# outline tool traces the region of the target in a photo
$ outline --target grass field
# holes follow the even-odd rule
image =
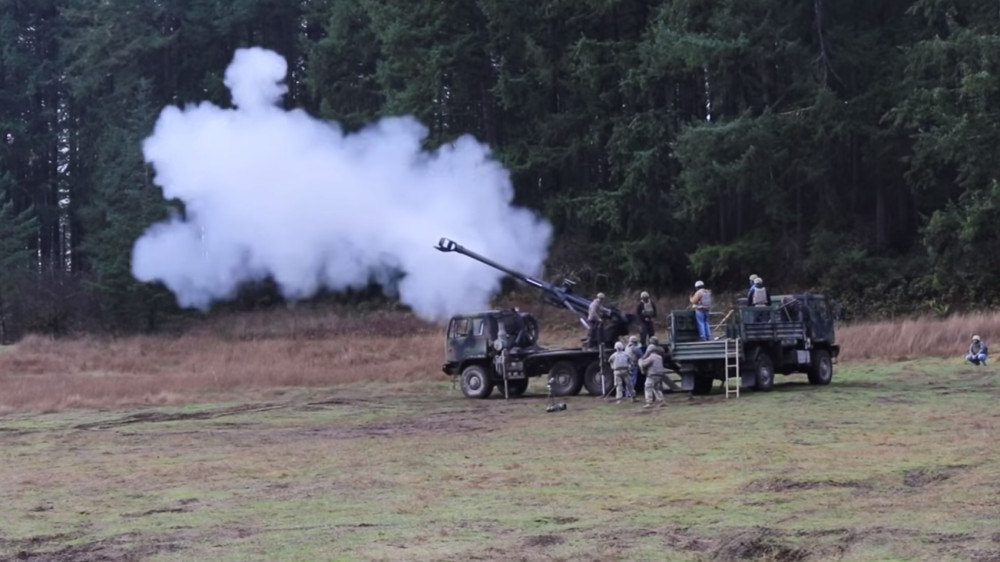
[[[569,398],[566,412],[547,413],[539,380],[522,399],[470,401],[447,381],[350,382],[334,386],[258,389],[251,397],[225,402],[10,413],[0,418],[0,560],[654,560],[1000,560],[1000,409],[1000,377],[992,366],[977,369],[955,360],[926,360],[839,364],[831,387],[803,385],[804,376],[780,379],[773,393],[744,393],[741,398],[668,396],[666,409],[643,410],[634,404],[609,404],[585,395]]]

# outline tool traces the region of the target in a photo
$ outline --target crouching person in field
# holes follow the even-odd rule
[[[613,371],[616,394],[616,398],[615,402],[621,402],[622,398],[628,396],[632,396],[632,401],[636,401],[635,390],[630,379],[629,372],[630,356],[625,350],[625,345],[621,342],[616,342],[615,347],[616,351],[609,357],[609,362]]]
[[[665,406],[661,384],[666,373],[663,363],[663,356],[659,353],[653,353],[649,353],[639,361],[639,367],[646,374],[645,391],[645,403],[644,408],[652,408],[657,401],[660,407]]]
[[[987,345],[981,339],[979,335],[974,335],[966,359],[968,361],[975,365],[986,365],[988,353]]]

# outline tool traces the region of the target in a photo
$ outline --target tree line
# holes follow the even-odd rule
[[[696,277],[721,286],[743,287],[748,273],[759,273],[774,287],[829,292],[858,318],[992,305],[999,300],[1000,142],[1000,14],[995,3],[972,0],[710,0],[539,0],[525,3],[495,0],[0,0],[0,339],[7,341],[28,330],[61,333],[75,329],[127,331],[153,329],[177,310],[163,287],[138,283],[130,275],[131,245],[147,225],[166,216],[167,206],[142,158],[141,145],[163,106],[205,101],[229,105],[222,75],[236,48],[257,45],[278,51],[290,62],[286,103],[355,130],[383,115],[413,114],[429,127],[428,149],[469,133],[488,144],[512,173],[517,203],[540,211],[557,227],[549,270],[573,275],[585,286],[646,289],[662,293],[686,291]],[[258,287],[233,307],[275,298],[273,288]]]

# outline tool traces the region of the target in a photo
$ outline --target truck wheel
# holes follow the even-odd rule
[[[815,385],[828,385],[832,381],[833,373],[833,364],[829,352],[823,348],[813,353],[812,364],[808,373],[808,379],[810,384]]]
[[[758,354],[755,364],[755,382],[754,389],[760,391],[769,391],[773,389],[775,373],[772,358],[766,353],[762,352]]]
[[[714,377],[704,374],[696,374],[693,379],[693,385],[691,393],[694,395],[707,395],[711,393],[714,382]]]
[[[470,365],[463,370],[461,377],[461,384],[463,393],[466,397],[482,399],[488,398],[492,392],[494,386],[486,371],[482,366],[476,365]]]
[[[549,372],[549,378],[551,381],[551,391],[554,396],[567,396],[579,394],[583,383],[582,377],[573,363],[566,361],[562,361],[554,365]]]
[[[507,391],[509,397],[515,397],[523,395],[527,388],[529,383],[528,379],[507,380]],[[502,397],[504,392],[504,387],[502,382],[496,384],[496,389]]]
[[[605,374],[601,372],[601,367],[599,362],[595,361],[588,365],[584,374],[584,385],[590,394],[596,396],[603,396],[614,388],[614,375],[609,373]]]

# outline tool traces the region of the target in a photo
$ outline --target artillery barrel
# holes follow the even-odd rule
[[[436,247],[439,251],[446,252],[456,252],[467,256],[481,262],[505,273],[510,276],[541,289],[546,290],[552,290],[556,289],[552,285],[506,267],[477,253],[472,251],[457,243],[447,238],[441,238]]]

